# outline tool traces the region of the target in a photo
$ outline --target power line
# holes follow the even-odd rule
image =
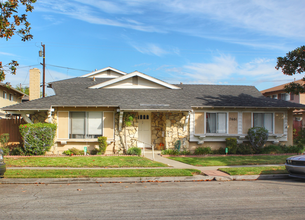
[[[75,70],[87,72],[93,72],[90,70],[85,70],[73,68],[60,66],[56,65],[48,64],[45,65],[50,66],[61,68],[72,70]]]

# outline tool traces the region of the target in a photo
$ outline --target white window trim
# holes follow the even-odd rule
[[[78,140],[97,140],[97,138],[86,138],[86,136],[88,131],[86,130],[88,129],[87,124],[87,119],[88,115],[87,115],[89,111],[67,111],[69,112],[68,115],[68,139],[71,140],[77,140],[77,138],[70,138],[71,127],[70,118],[70,113],[73,112],[85,112],[85,138],[78,138]],[[102,116],[103,124],[102,132],[101,136],[103,136],[104,132],[104,111],[100,111],[98,112],[102,112]]]
[[[286,111],[250,111],[252,110],[246,111],[224,111],[218,110],[220,111],[212,110],[214,111],[200,110],[193,110],[193,111],[190,117],[191,122],[190,125],[190,141],[193,142],[199,142],[203,143],[205,141],[224,141],[226,137],[230,137],[243,138],[248,134],[242,134],[243,128],[242,124],[243,120],[243,113],[251,113],[251,127],[253,127],[253,113],[272,113],[273,115],[273,133],[269,133],[269,136],[268,141],[275,141],[272,139],[276,138],[279,138],[279,137],[275,137],[281,134],[275,134],[275,114],[280,113],[278,114],[283,114],[284,118],[283,125],[283,135],[280,139],[280,141],[287,141],[288,130],[287,125],[288,127],[288,116]],[[204,113],[204,117],[206,120],[206,113],[226,112],[227,114],[227,133],[217,134],[219,133],[206,133],[206,121],[204,124],[204,134],[196,134],[195,127],[195,113],[199,113],[197,112],[202,112]],[[237,112],[238,114],[238,134],[229,134],[228,128],[229,126],[228,117],[228,113],[230,113],[231,112]]]

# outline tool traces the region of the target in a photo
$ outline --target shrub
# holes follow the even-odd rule
[[[304,145],[305,143],[305,129],[302,128],[298,133],[297,137],[295,139],[294,137],[294,142],[295,144],[299,144],[299,143]]]
[[[278,145],[281,147],[283,153],[302,153],[304,152],[304,148],[303,144],[299,143],[299,144],[291,146],[282,145]]]
[[[226,146],[228,149],[228,153],[231,154],[236,154],[237,148],[237,139],[235,138],[226,138]]]
[[[127,155],[136,155],[140,156],[141,154],[141,149],[137,147],[132,147],[127,150]]]
[[[262,153],[265,154],[273,154],[286,153],[282,150],[284,149],[279,145],[271,145],[267,146],[262,149]]]
[[[10,151],[10,150],[9,146],[5,146],[1,148],[3,151],[3,155],[9,155]]]
[[[248,136],[247,136],[253,148],[255,153],[259,153],[263,150],[262,149],[268,138],[268,131],[266,128],[262,127],[253,127],[248,130]]]
[[[236,154],[253,154],[253,150],[251,146],[247,144],[241,143],[243,144],[238,144],[237,147]]]
[[[225,154],[225,148],[221,147],[220,148],[216,150],[212,150],[212,154]]]
[[[69,156],[73,153],[69,150],[69,149],[65,151],[62,153]]]
[[[10,153],[12,155],[18,155],[22,156],[26,155],[24,149],[24,147],[19,145],[18,146],[13,148]]]
[[[99,138],[98,136],[99,147],[99,151],[98,151],[99,153],[104,154],[106,150],[108,144],[107,143],[107,137],[101,136]]]
[[[98,149],[94,149],[90,151],[90,155],[97,155],[98,151]],[[88,151],[87,152],[88,154]]]
[[[185,150],[185,149],[181,151],[178,153],[181,155],[190,155],[191,154],[189,150]]]
[[[212,154],[212,151],[210,147],[198,147],[197,149],[196,147],[194,154],[197,155],[208,154]]]
[[[163,155],[179,155],[179,151],[175,149],[164,149],[166,150],[162,150],[161,153]]]
[[[26,155],[41,155],[45,154],[46,150],[47,152],[53,144],[56,130],[56,124],[38,123],[36,124],[28,124],[20,125],[19,128],[23,141],[23,150]]]
[[[1,145],[3,148],[6,147],[7,144],[9,140],[9,134],[8,133],[4,133],[0,135],[0,141]]]

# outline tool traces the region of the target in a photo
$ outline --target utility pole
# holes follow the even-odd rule
[[[39,51],[39,56],[42,57],[43,57],[43,63],[39,63],[43,66],[43,86],[42,84],[43,90],[43,97],[45,97],[45,44],[40,43],[42,44],[41,45],[43,49],[43,51]]]

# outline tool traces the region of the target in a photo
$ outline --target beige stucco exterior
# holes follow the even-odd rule
[[[253,113],[273,113],[274,117],[274,132],[270,136],[267,144],[276,143],[281,143],[289,145],[293,145],[293,131],[292,127],[293,121],[293,110],[280,110],[264,109],[260,110],[254,109],[241,109],[243,110],[230,109],[226,110],[227,114],[228,127],[227,134],[205,134],[205,113],[213,110],[206,110],[194,111],[193,113],[185,112],[151,112],[151,144],[156,149],[164,148],[173,149],[177,140],[181,140],[181,148],[190,150],[192,153],[197,147],[208,146],[213,150],[225,146],[225,140],[228,136],[237,138],[239,142],[247,142],[246,136],[248,128],[253,127]],[[106,154],[121,153],[130,147],[137,146],[137,142],[139,135],[138,112],[126,112],[122,113],[122,119],[120,122],[120,114],[116,108],[72,107],[56,107],[54,112],[52,113],[53,123],[57,123],[58,127],[54,146],[50,150],[52,153],[59,154],[66,150],[74,147],[82,150],[86,146],[90,151],[98,147],[97,139],[69,139],[69,112],[78,111],[103,111],[103,135],[106,136],[109,143]],[[31,119],[36,122],[42,121],[47,121],[48,112],[39,112],[31,116]],[[134,118],[130,126],[126,126],[124,122],[125,118],[130,115]],[[225,110],[212,109],[216,112],[225,111]],[[186,120],[189,114],[189,120]]]
[[[22,102],[23,93],[20,93],[8,87],[0,85],[0,109],[4,107],[17,104]],[[0,110],[0,117],[4,117],[5,116],[5,112]]]

